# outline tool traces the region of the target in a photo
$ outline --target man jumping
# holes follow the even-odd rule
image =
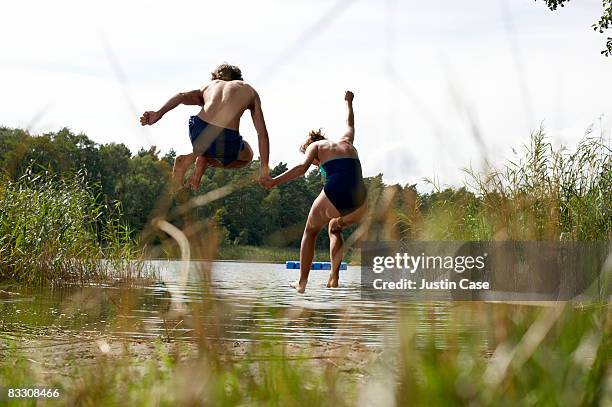
[[[250,146],[239,133],[240,118],[247,109],[251,111],[251,115],[257,134],[261,165],[261,179],[268,177],[269,171],[269,139],[258,93],[243,80],[241,71],[238,67],[223,63],[213,71],[211,81],[200,89],[179,93],[171,98],[157,111],[146,111],[140,119],[141,125],[151,125],[159,121],[164,114],[181,104],[188,105],[197,105],[202,107],[199,113],[189,118],[189,134],[193,148],[193,153],[178,156],[175,161],[173,171],[173,184],[181,186],[186,171],[195,161],[196,165],[189,183],[190,189],[195,190],[199,187],[203,173],[208,166],[230,169],[240,168],[250,163],[253,157],[253,152]]]

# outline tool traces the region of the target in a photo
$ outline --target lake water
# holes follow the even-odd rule
[[[134,339],[155,338],[178,340],[189,340],[202,335],[228,341],[278,340],[303,343],[322,341],[349,343],[356,341],[369,346],[398,343],[400,320],[407,321],[417,338],[438,337],[442,341],[448,330],[480,332],[485,346],[489,335],[482,320],[472,318],[476,313],[457,312],[457,305],[449,302],[413,303],[397,303],[360,299],[360,267],[351,267],[341,272],[340,289],[325,288],[329,271],[312,270],[306,294],[298,294],[288,285],[298,277],[299,270],[287,270],[280,264],[221,262],[206,263],[171,261],[151,261],[146,265],[159,277],[157,282],[145,287],[100,286],[86,287],[64,287],[60,289],[36,289],[21,287],[0,287],[17,295],[0,295],[0,325],[3,335],[20,338],[30,335],[68,334],[77,332],[100,333],[113,337]],[[202,285],[202,269],[209,269],[211,284]]]

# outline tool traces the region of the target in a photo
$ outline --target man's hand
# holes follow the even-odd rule
[[[354,93],[348,90],[345,93],[345,98],[344,98],[348,103],[352,103],[352,102],[354,98]]]
[[[140,122],[142,126],[149,125],[151,125],[157,122],[162,116],[161,114],[155,111],[147,111],[143,113],[143,114],[140,118]]]

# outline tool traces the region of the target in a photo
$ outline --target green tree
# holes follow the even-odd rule
[[[129,160],[128,173],[119,179],[116,188],[117,198],[122,204],[124,213],[127,221],[134,230],[139,231],[146,225],[151,211],[165,189],[170,170],[169,166],[166,162],[159,159],[155,146],[149,150],[141,150],[138,155]]]
[[[170,151],[165,154],[162,158],[162,160],[166,162],[169,166],[173,167],[174,163],[176,156],[176,152],[174,149],[170,149]]]
[[[12,129],[4,127],[0,127],[0,161],[4,173],[11,178],[16,178],[18,169],[21,165],[21,161],[24,153],[30,149],[30,145],[32,138],[26,131],[19,129]]]
[[[598,21],[592,24],[592,28],[602,34],[606,31],[612,29],[612,0],[602,0],[602,5],[603,11],[601,16]],[[565,3],[569,2],[569,0],[543,0],[549,8],[554,11],[559,7],[564,7]],[[606,56],[610,56],[612,53],[612,37],[608,36],[606,40],[606,48],[600,52]]]
[[[228,231],[228,237],[231,243],[236,244],[258,245],[262,244],[265,236],[269,231],[269,218],[268,214],[264,213],[262,203],[268,192],[255,182],[229,195],[224,199],[223,206],[223,211],[220,216],[221,223]]]
[[[36,173],[47,173],[62,177],[80,173],[89,184],[97,184],[100,172],[97,144],[83,134],[74,135],[67,127],[55,133],[52,132],[33,137],[22,131],[2,132],[2,147],[12,150],[2,152],[5,169],[13,178],[18,178],[28,171]]]
[[[127,176],[130,170],[131,151],[123,144],[110,143],[99,146],[100,168],[100,176],[102,191],[105,196],[111,200],[115,200],[119,199],[117,188],[119,182],[122,178]]]

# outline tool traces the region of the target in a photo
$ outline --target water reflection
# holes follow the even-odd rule
[[[279,340],[306,343],[319,340],[346,343],[357,341],[367,345],[397,344],[401,314],[407,316],[417,339],[434,336],[440,338],[439,347],[444,348],[443,339],[448,330],[469,330],[473,333],[480,329],[485,341],[487,334],[482,327],[487,325],[469,319],[452,317],[455,306],[450,303],[411,303],[399,304],[383,301],[361,300],[359,287],[360,281],[359,267],[350,267],[341,274],[341,289],[325,289],[328,271],[312,271],[306,294],[298,295],[288,284],[296,278],[298,271],[284,269],[284,265],[228,262],[200,263],[192,262],[189,281],[184,285],[178,283],[182,263],[177,261],[153,261],[148,263],[149,269],[159,277],[158,281],[146,287],[109,286],[79,287],[65,287],[58,289],[35,289],[24,287],[10,287],[4,289],[19,294],[0,297],[0,326],[3,335],[21,336],[68,332],[102,333],[113,336],[133,339],[154,338],[173,340],[187,340],[204,336],[231,341]],[[201,282],[210,279],[209,289]]]

